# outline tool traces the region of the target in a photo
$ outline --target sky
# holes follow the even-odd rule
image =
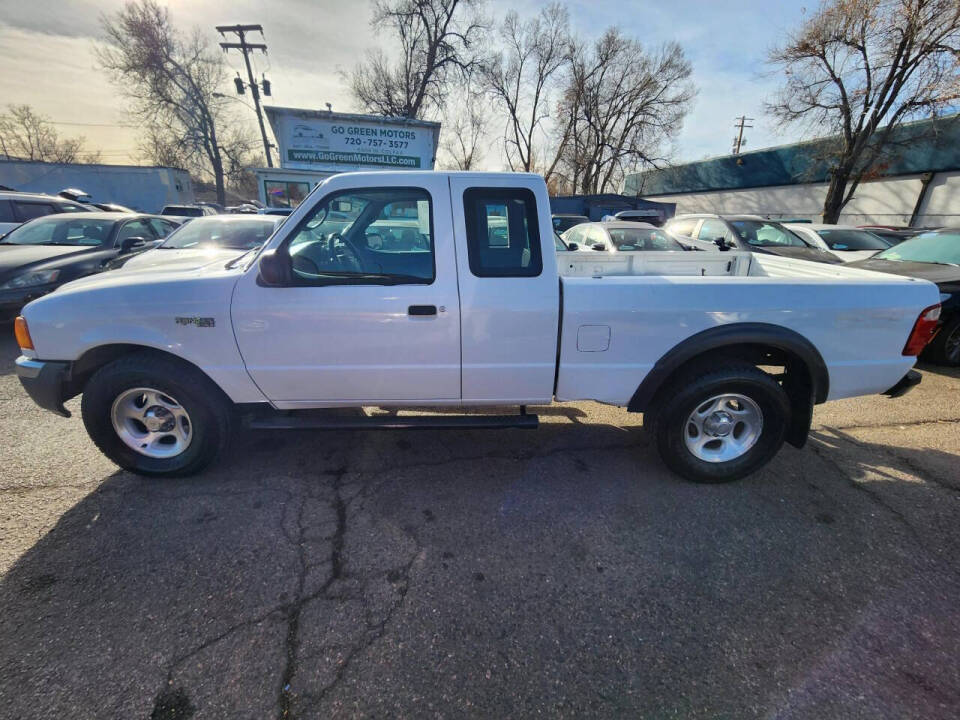
[[[579,0],[568,3],[574,32],[591,40],[612,24],[650,46],[669,41],[679,41],[692,65],[698,96],[675,142],[672,160],[681,162],[730,153],[736,116],[756,118],[746,133],[748,150],[800,140],[799,131],[780,128],[764,113],[763,102],[773,94],[778,81],[763,64],[766,51],[803,19],[804,3],[781,0],[674,0],[670,2]],[[93,49],[101,36],[99,18],[120,8],[123,0],[0,0],[0,113],[7,104],[27,104],[49,118],[63,136],[85,136],[87,150],[100,150],[105,163],[137,162],[137,131],[125,114],[125,100],[96,67]],[[358,111],[340,75],[361,60],[368,49],[391,46],[391,37],[370,27],[370,3],[365,0],[338,1],[320,0],[170,0],[167,4],[176,27],[198,26],[209,31],[212,43],[220,39],[213,27],[219,24],[262,23],[269,54],[253,56],[257,72],[265,72],[272,83],[274,105],[320,109],[330,102],[335,111]],[[495,21],[511,8],[523,16],[533,16],[543,4],[529,0],[487,0],[486,15]],[[236,70],[242,69],[242,56],[233,52],[227,57]],[[499,155],[488,152],[488,169],[499,169]],[[251,109],[247,111],[251,124],[256,121]]]

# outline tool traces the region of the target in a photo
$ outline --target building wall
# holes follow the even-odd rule
[[[820,219],[827,188],[826,182],[757,188],[649,196],[645,198],[662,202],[673,202],[677,204],[677,214],[699,212],[756,214],[776,218],[804,218],[816,221]],[[841,215],[840,222],[844,224],[867,224],[908,225],[922,186],[921,176],[916,174],[862,183]],[[960,171],[937,173],[931,183],[915,224],[921,226],[960,225]]]
[[[20,191],[55,194],[66,188],[76,188],[90,194],[95,202],[113,202],[144,212],[157,212],[166,204],[193,203],[194,193],[189,175],[186,171],[170,168],[80,164],[65,164],[18,161],[0,161],[0,184]]]

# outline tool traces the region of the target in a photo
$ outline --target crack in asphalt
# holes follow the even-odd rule
[[[311,566],[305,549],[306,533],[303,520],[304,510],[309,499],[316,499],[314,495],[308,492],[305,484],[298,511],[296,544],[300,569],[298,574],[296,598],[287,611],[287,630],[285,643],[286,661],[281,679],[278,701],[278,717],[282,720],[288,720],[294,718],[292,705],[295,696],[291,686],[297,671],[297,653],[299,646],[300,617],[304,606],[313,599],[326,594],[329,589],[343,574],[343,548],[347,522],[346,506],[341,495],[342,480],[347,471],[346,465],[334,470],[324,471],[325,475],[332,476],[333,499],[331,504],[336,516],[336,529],[331,539],[330,563],[331,569],[329,576],[317,592],[304,595],[307,575]]]

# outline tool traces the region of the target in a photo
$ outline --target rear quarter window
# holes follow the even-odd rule
[[[463,197],[470,271],[477,277],[538,277],[542,271],[542,261],[540,236],[535,197],[532,191],[522,188],[489,188],[476,187],[465,190]]]

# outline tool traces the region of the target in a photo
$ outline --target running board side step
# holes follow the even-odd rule
[[[395,415],[351,416],[324,415],[302,411],[294,411],[289,414],[279,414],[251,418],[246,421],[246,426],[252,429],[269,430],[292,429],[326,430],[396,429],[453,428],[482,429],[537,429],[539,425],[539,416],[525,413],[513,415],[429,415],[399,416]]]

